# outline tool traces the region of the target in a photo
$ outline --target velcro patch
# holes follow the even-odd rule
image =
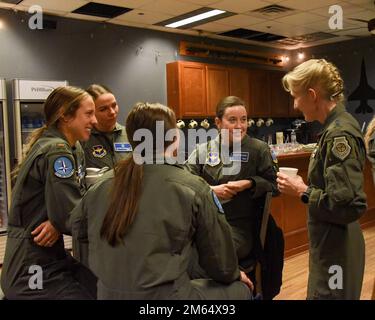
[[[208,152],[206,162],[209,166],[215,166],[219,164],[220,164],[221,160],[218,152]]]
[[[63,156],[58,158],[54,161],[54,166],[53,164],[54,169],[54,173],[57,177],[62,178],[68,178],[72,176],[74,172],[74,167],[72,161],[68,158]]]
[[[348,142],[348,141],[345,136],[341,136],[343,137],[335,137],[334,140],[332,150],[332,154],[333,152],[334,156],[343,161],[344,160],[347,158],[351,151],[351,147]]]
[[[247,162],[248,162],[249,158],[249,152],[233,152],[230,156],[230,161]]]
[[[115,142],[117,143],[114,143],[114,148],[115,152],[130,152],[132,151],[132,147],[130,143],[119,142]]]
[[[96,145],[92,147],[92,153],[95,158],[103,158],[107,153],[106,149],[101,145]]]

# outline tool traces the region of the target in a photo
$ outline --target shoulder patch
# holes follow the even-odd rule
[[[206,164],[207,164],[212,167],[217,165],[220,164],[221,160],[219,156],[219,152],[208,152],[207,155]]]
[[[214,192],[214,191],[211,190],[212,196],[215,204],[221,214],[224,214],[224,211],[219,199],[218,198]]]
[[[54,169],[54,173],[57,177],[62,178],[68,178],[72,176],[74,172],[74,167],[72,161],[67,157],[61,156],[63,157],[60,157],[55,160],[53,165]]]
[[[350,153],[351,149],[351,147],[348,142],[348,141],[345,136],[340,136],[342,137],[335,137],[334,140],[332,150],[332,154],[333,152],[334,156],[343,161],[344,160],[345,160]]]
[[[275,150],[270,149],[271,156],[274,163],[277,164],[278,162],[278,160],[275,152],[273,151]]]

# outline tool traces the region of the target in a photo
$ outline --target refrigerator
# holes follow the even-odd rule
[[[56,88],[60,86],[66,86],[68,85],[67,81],[46,81],[32,80],[14,79],[13,84],[14,123],[15,135],[15,159],[17,164],[22,160],[23,156],[24,145],[26,144],[28,135],[35,129],[43,126],[45,122],[43,111],[43,103],[51,92]]]
[[[10,200],[11,181],[10,176],[10,165],[9,134],[7,109],[6,88],[4,79],[0,79],[0,234],[5,233],[7,226],[7,221],[8,211]]]
[[[5,250],[6,238],[6,234],[8,218],[8,212],[10,201],[11,182],[10,175],[10,161],[9,138],[8,118],[6,92],[5,80],[0,78],[0,265],[2,265]]]

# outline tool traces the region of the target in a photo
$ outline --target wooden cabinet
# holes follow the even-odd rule
[[[289,108],[290,102],[289,98],[290,94],[284,90],[281,81],[285,73],[276,71],[269,71],[269,84],[270,106],[270,116],[275,117],[289,117]]]
[[[248,113],[250,114],[250,96],[249,77],[249,73],[247,69],[231,68],[229,71],[229,81],[230,79],[229,87],[229,91],[231,96],[236,96],[240,98],[244,101]]]
[[[204,64],[189,62],[179,62],[175,63],[171,63],[167,64],[167,93],[168,105],[175,111],[177,118],[188,117],[198,117],[207,113],[206,102],[207,98],[206,93],[206,68]]]
[[[250,86],[249,84],[250,90],[250,111],[248,116],[251,118],[268,116],[270,115],[269,92],[269,80],[268,71],[264,70],[250,70],[249,72]]]
[[[230,94],[229,81],[229,69],[225,67],[212,65],[213,66],[207,65],[206,68],[206,76],[207,82],[206,80],[207,90],[207,110],[206,115],[211,116],[216,116],[216,107],[219,101],[224,98]]]
[[[167,64],[167,93],[168,105],[174,109],[178,118],[185,118],[214,117],[216,112],[216,105],[221,99],[229,95],[237,96],[243,99],[248,109],[248,114],[250,118],[265,117],[296,117],[301,115],[294,111],[290,104],[291,102],[290,95],[283,88],[281,82],[284,73],[279,71],[273,71],[258,69],[250,69],[183,61],[178,61]]]

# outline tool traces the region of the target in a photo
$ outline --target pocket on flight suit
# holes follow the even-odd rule
[[[352,189],[350,181],[345,168],[341,163],[334,166],[327,168],[327,193],[330,199],[330,203],[336,203],[341,204],[350,202],[354,197],[354,193]]]

